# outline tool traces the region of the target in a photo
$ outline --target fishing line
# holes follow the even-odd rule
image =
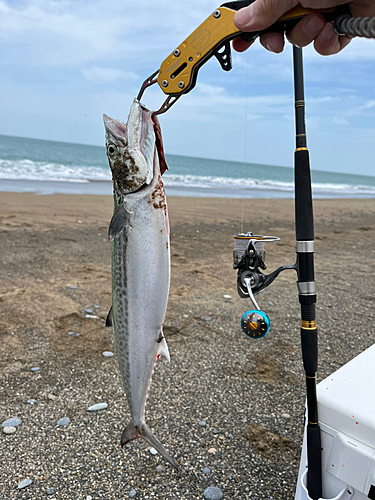
[[[247,148],[247,133],[248,111],[248,98],[249,76],[249,51],[247,51],[246,70],[246,83],[245,92],[246,96],[245,103],[245,115],[244,138],[244,152],[243,173],[243,179],[245,178],[246,170]],[[244,204],[245,198],[243,195],[242,200],[242,206],[241,229],[241,233],[243,233],[244,215]]]

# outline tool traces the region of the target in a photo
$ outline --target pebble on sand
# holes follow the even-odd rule
[[[69,289],[71,290],[75,290],[78,288],[75,286],[69,286]]]
[[[132,489],[129,493],[129,497],[132,498],[134,498],[137,494],[136,490]]]
[[[69,336],[73,336],[74,334],[74,332],[71,332],[71,331],[66,334]]]
[[[70,420],[68,417],[64,417],[60,419],[59,419],[57,423],[58,426],[60,426],[64,427],[70,424],[71,421]]]
[[[154,448],[150,448],[150,451],[151,455],[155,455],[154,456],[158,454],[157,450]]]
[[[18,418],[10,418],[6,420],[1,424],[2,426],[3,427],[16,427],[22,424],[22,420]]]
[[[48,494],[46,495],[54,495],[56,491],[57,490],[53,487],[49,488],[48,488],[46,493]]]
[[[3,427],[3,432],[6,434],[11,435],[9,434],[14,434],[17,430],[17,428],[12,426],[6,426],[8,427]]]
[[[204,490],[204,498],[207,500],[221,500],[223,497],[223,493],[220,489],[216,487],[210,486]]]
[[[24,480],[18,484],[18,489],[22,489],[27,487],[31,485],[33,481],[29,479],[26,479]]]
[[[105,351],[101,354],[105,357],[112,357],[114,356],[113,352],[107,351]]]
[[[86,314],[91,314],[89,315],[93,314],[93,310],[91,309],[87,309],[85,310]]]
[[[207,425],[208,424],[204,421],[199,421],[199,426],[202,427],[206,427]]]
[[[37,400],[33,399],[29,399],[28,401],[27,399],[27,404],[33,404],[37,402]]]
[[[93,412],[93,411],[97,411],[105,409],[109,406],[108,405],[107,403],[99,403],[94,405],[93,405],[88,408],[88,411]]]
[[[202,470],[203,474],[207,475],[210,474],[211,474],[211,469],[207,467],[204,467]]]
[[[35,372],[40,371],[40,368],[38,367],[34,367],[30,369],[32,370],[30,371]]]
[[[86,313],[85,318],[92,319],[99,319],[99,317],[95,315],[91,314],[87,314]]]
[[[233,297],[231,296],[232,295],[227,294],[223,295],[223,298],[227,300],[229,300]]]
[[[211,318],[210,317],[206,317],[204,318],[205,322],[211,322]]]
[[[217,452],[218,451],[214,448],[210,448],[208,451],[208,453],[213,454]]]
[[[158,465],[156,468],[157,473],[158,472],[161,472],[163,470],[163,466],[162,465]]]

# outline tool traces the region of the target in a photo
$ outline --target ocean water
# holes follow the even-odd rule
[[[21,138],[0,135],[0,191],[35,192],[42,194],[60,193],[83,194],[112,194],[111,176],[104,147]],[[292,198],[294,191],[292,168],[216,160],[167,155],[169,169],[163,177],[167,195],[240,198],[260,197],[265,198]],[[317,171],[312,171],[313,194],[315,198],[344,198],[348,197],[371,198],[375,197],[375,177]]]

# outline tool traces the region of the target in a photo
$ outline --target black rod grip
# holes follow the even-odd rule
[[[307,393],[308,415],[308,423],[311,425],[318,425],[318,409],[316,389],[316,373],[306,373],[306,389]]]
[[[298,253],[298,265],[299,263],[298,269],[299,273],[298,274],[298,280],[302,282],[311,282],[315,280],[314,267],[314,253]],[[306,318],[301,318],[304,319]]]
[[[309,495],[312,500],[319,500],[322,496],[322,474],[321,451],[320,425],[312,426],[308,424],[307,429],[307,445],[308,461],[307,484]]]
[[[296,228],[296,237],[298,241],[306,241],[314,239],[314,228],[313,215],[312,198],[311,181],[309,157],[309,153],[307,149],[304,149],[295,151],[295,206]]]
[[[318,350],[317,329],[311,330],[303,329],[302,327],[301,332],[302,351],[304,370],[308,373],[317,373],[318,355]]]

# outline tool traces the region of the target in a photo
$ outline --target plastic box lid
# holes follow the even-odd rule
[[[317,390],[318,394],[318,403],[319,421],[375,449],[375,344],[349,362],[337,371],[318,384]]]

